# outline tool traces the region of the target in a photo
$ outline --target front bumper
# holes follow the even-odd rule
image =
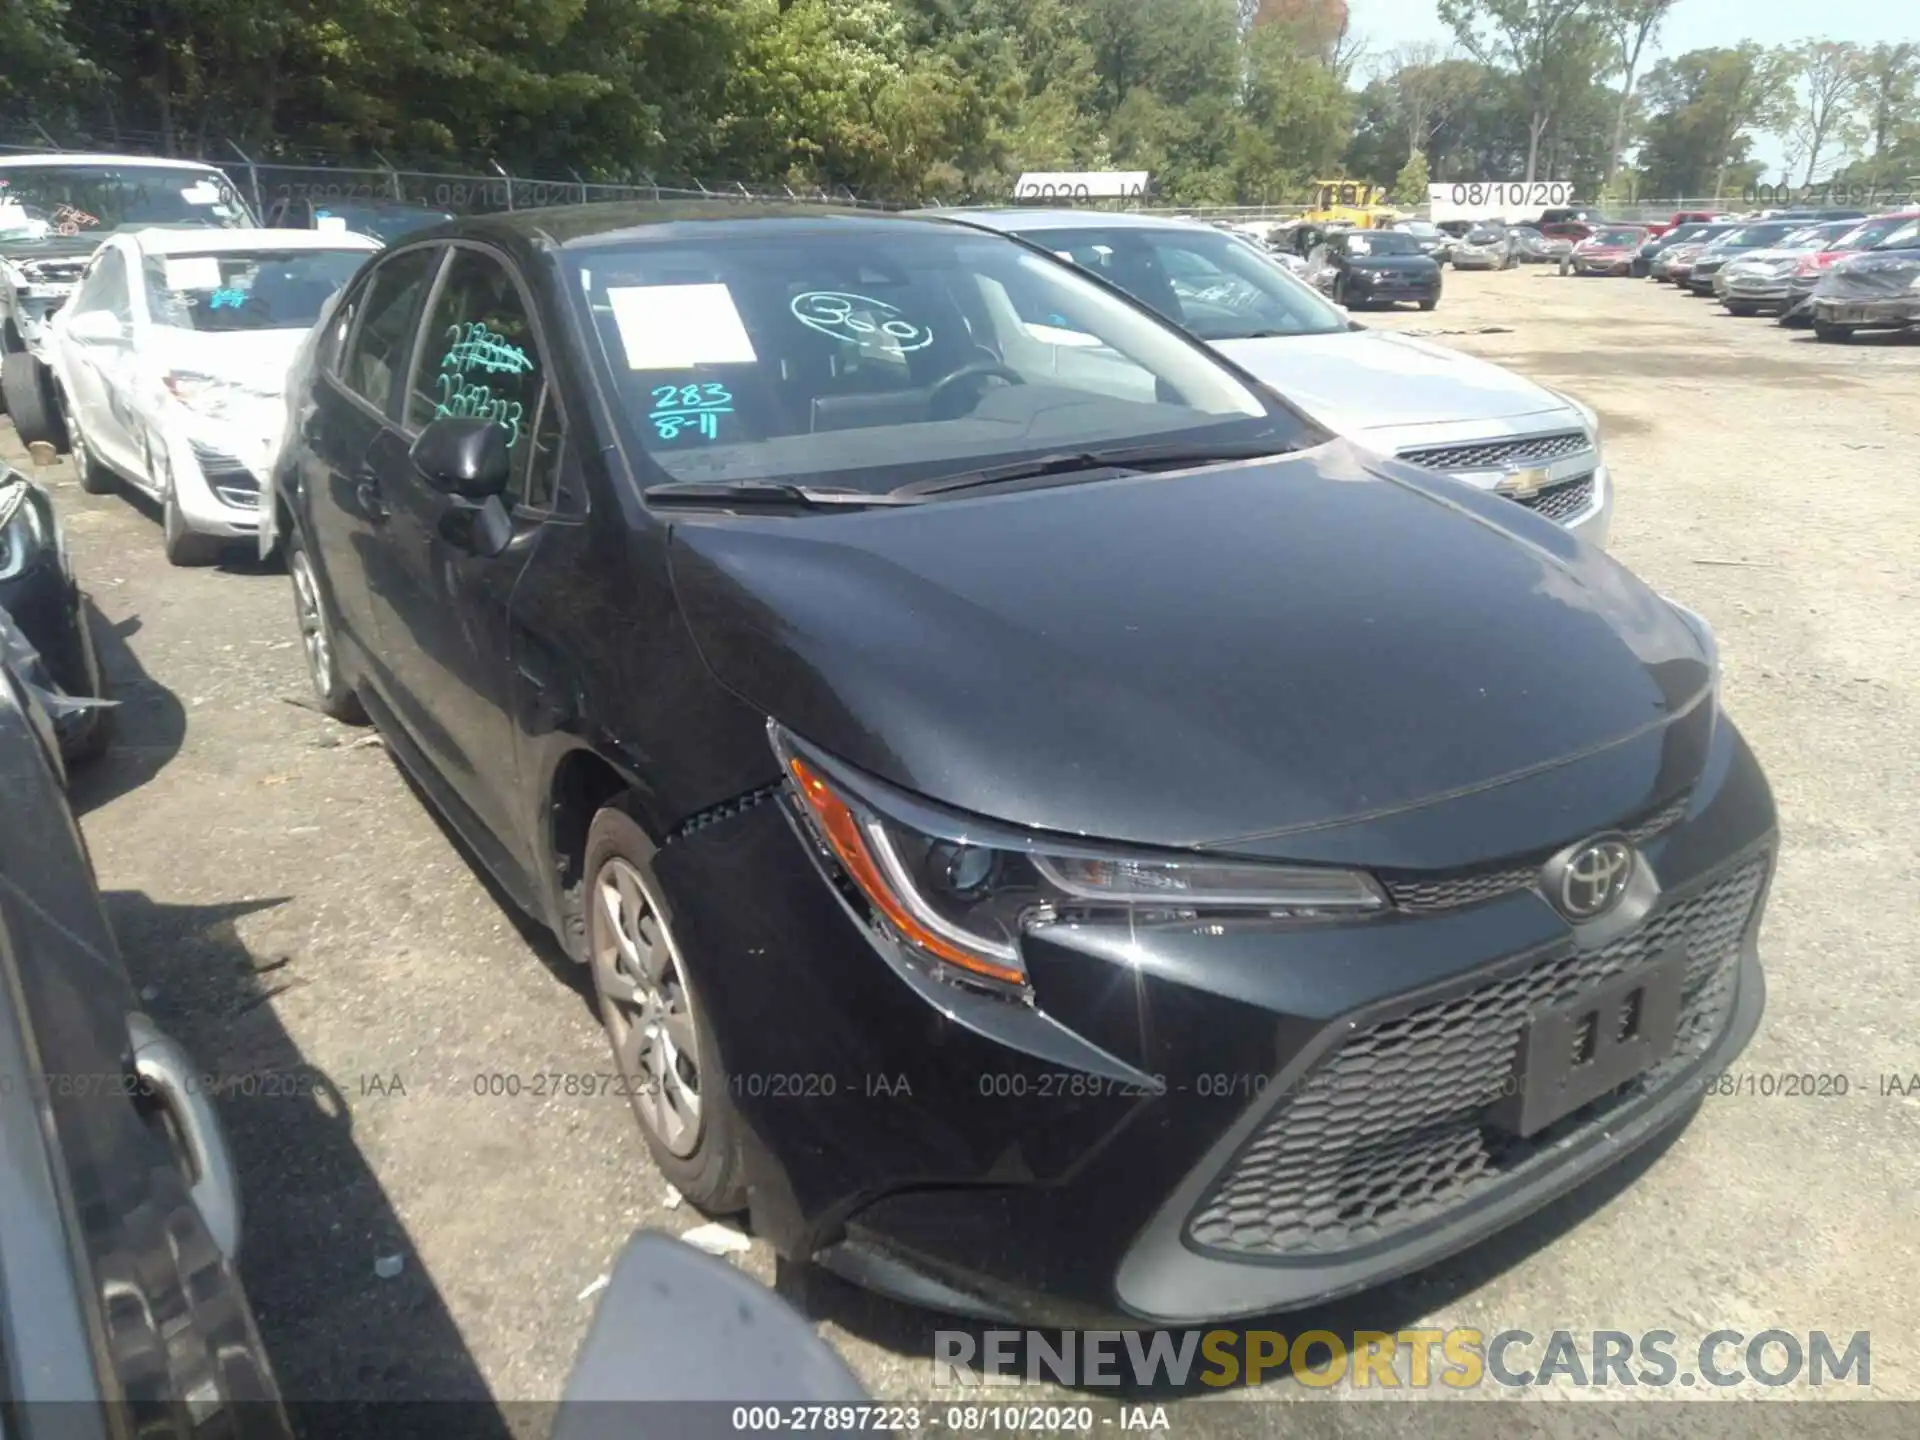
[[[1898,328],[1920,323],[1920,294],[1909,293],[1900,295],[1873,297],[1850,296],[1840,297],[1815,296],[1813,303],[1814,318],[1822,324],[1868,328]]]
[[[152,477],[163,493],[170,482],[177,507],[190,531],[230,539],[255,537],[259,527],[259,507],[262,490],[261,438],[240,426],[172,415],[162,422],[162,443],[153,454],[157,467],[163,465],[169,474]]]
[[[1437,277],[1419,281],[1385,282],[1378,280],[1365,281],[1349,276],[1346,292],[1352,302],[1362,304],[1388,304],[1414,302],[1439,299],[1443,288]]]
[[[1791,292],[1790,281],[1785,277],[1761,277],[1735,276],[1728,279],[1720,291],[1722,300],[1729,303],[1762,306],[1781,306],[1789,303]]]
[[[1745,744],[1721,716],[1689,802],[1648,810],[1640,850],[1659,886],[1604,935],[1580,936],[1531,888],[1532,855],[1462,875],[1403,877],[1394,893],[1406,912],[1381,920],[1293,928],[1055,926],[1022,946],[1035,989],[1033,1006],[908,979],[815,869],[776,797],[669,841],[655,864],[674,905],[682,948],[728,978],[705,994],[735,1103],[750,1135],[746,1159],[754,1226],[781,1250],[913,1302],[966,1314],[1050,1324],[1188,1323],[1298,1307],[1392,1279],[1484,1237],[1604,1169],[1687,1114],[1707,1082],[1752,1036],[1764,1001],[1756,941],[1776,836],[1772,797]],[[1689,956],[1685,1006],[1674,1053],[1625,1087],[1527,1140],[1498,1139],[1491,1116],[1528,1017],[1677,945]]]
[[[1593,257],[1587,256],[1575,256],[1572,260],[1572,268],[1576,274],[1602,276],[1624,276],[1630,273],[1634,262],[1632,256]]]

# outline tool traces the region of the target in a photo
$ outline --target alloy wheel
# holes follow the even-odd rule
[[[701,1075],[694,1001],[667,926],[637,867],[618,855],[608,858],[592,881],[589,933],[593,979],[618,1066],[640,1118],[657,1141],[676,1157],[690,1156],[702,1137]]]
[[[316,579],[304,549],[293,553],[289,566],[295,597],[297,614],[311,682],[317,694],[324,699],[334,692],[333,650],[331,638]]]

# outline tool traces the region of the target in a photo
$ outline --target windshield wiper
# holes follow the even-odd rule
[[[874,507],[916,503],[914,497],[887,492],[813,488],[787,482],[760,480],[712,481],[699,480],[662,483],[645,488],[643,498],[654,504],[700,506],[746,505],[818,509]]]
[[[1058,454],[905,485],[890,493],[905,498],[917,498],[1046,477],[1110,470],[1137,470],[1152,466],[1172,466],[1261,458],[1285,452],[1291,447],[1277,443],[1210,446],[1172,443],[1163,445],[1127,447]]]

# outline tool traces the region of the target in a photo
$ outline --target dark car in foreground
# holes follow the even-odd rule
[[[0,666],[0,976],[0,1130],[7,1152],[0,1174],[0,1381],[7,1397],[7,1432],[28,1435],[291,1438],[270,1367],[235,1267],[241,1233],[238,1189],[210,1092],[186,1054],[141,1011],[98,897],[84,841],[65,800],[56,761],[29,716],[30,701],[10,670]]]
[[[970,1314],[1181,1321],[1268,1312],[1382,1282],[1486,1237],[1682,1121],[1761,1017],[1758,923],[1778,841],[1768,783],[1718,700],[1718,658],[1707,624],[1525,506],[1337,440],[1136,301],[1036,247],[944,220],[824,210],[591,206],[475,219],[381,254],[354,280],[320,338],[280,463],[281,522],[317,703],[343,719],[366,714],[483,865],[589,969],[620,1080],[662,1174],[704,1210],[745,1210],[780,1252],[913,1301]]]
[[[1441,265],[1424,251],[1414,236],[1400,231],[1355,230],[1330,234],[1308,259],[1309,275],[1314,283],[1338,303],[1355,309],[1415,302],[1424,310],[1434,310],[1442,294]]]
[[[83,700],[105,696],[103,673],[88,621],[86,601],[70,562],[59,518],[47,491],[26,475],[0,462],[0,609],[36,653],[48,684],[63,695]],[[65,761],[71,765],[93,757],[105,748],[110,738],[111,710],[104,706],[65,707],[55,720]]]

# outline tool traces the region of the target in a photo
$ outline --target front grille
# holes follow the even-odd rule
[[[1564,483],[1543,489],[1519,502],[1548,519],[1563,522],[1583,513],[1592,506],[1595,488],[1594,477],[1590,474]]]
[[[1449,472],[1498,469],[1509,465],[1537,465],[1579,454],[1591,449],[1591,442],[1583,431],[1570,431],[1487,441],[1458,443],[1400,450],[1397,458],[1433,469]]]
[[[1492,869],[1435,876],[1381,874],[1379,879],[1398,909],[1420,912],[1452,909],[1488,901],[1531,886],[1551,852],[1543,851],[1520,861]],[[1636,846],[1644,845],[1673,826],[1685,815],[1692,798],[1690,790],[1621,829]]]
[[[1573,953],[1371,1025],[1334,1049],[1269,1115],[1187,1223],[1193,1244],[1232,1257],[1317,1258],[1370,1245],[1448,1213],[1528,1169],[1550,1163],[1562,1144],[1607,1123],[1613,1111],[1661,1088],[1707,1052],[1729,1017],[1736,986],[1740,947],[1767,872],[1769,857],[1760,855],[1654,915],[1636,931],[1598,950]],[[1688,959],[1677,1041],[1672,1054],[1616,1091],[1526,1139],[1491,1127],[1486,1112],[1513,1087],[1518,1046],[1527,1020],[1683,943]]]

